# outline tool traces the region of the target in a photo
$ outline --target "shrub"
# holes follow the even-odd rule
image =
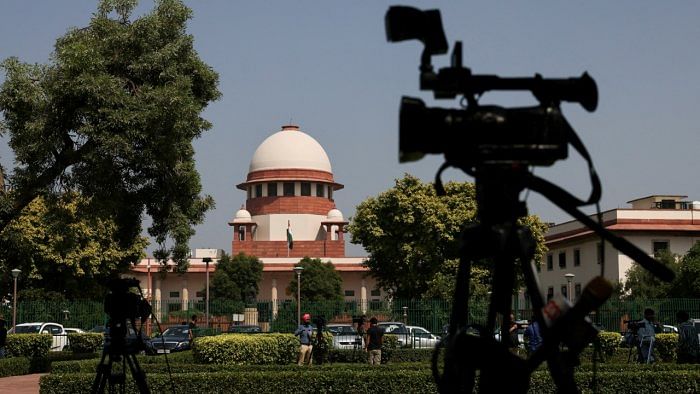
[[[30,374],[30,360],[25,357],[11,357],[13,358],[0,359],[0,377],[12,376]]]
[[[75,353],[94,353],[101,349],[104,341],[104,335],[100,333],[71,333],[67,335],[70,345],[70,350]]]
[[[613,332],[602,331],[598,333],[598,340],[600,341],[601,351],[606,360],[610,359],[613,355],[620,344],[622,338],[621,333]]]
[[[653,346],[656,357],[662,361],[669,362],[675,361],[676,357],[676,350],[678,338],[678,334],[673,333],[669,333],[665,334],[664,333],[655,335],[655,341]]]
[[[217,336],[195,338],[193,348],[193,355],[196,361],[202,363],[258,364],[287,364],[296,360],[299,344],[297,338],[291,334],[258,334],[254,335],[244,334],[224,334]]]
[[[47,334],[8,334],[6,342],[6,355],[9,357],[18,357],[22,356],[29,357],[46,357],[52,345],[52,336]]]

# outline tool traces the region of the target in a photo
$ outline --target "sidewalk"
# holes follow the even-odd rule
[[[0,378],[0,394],[39,394],[39,378],[46,374],[32,374],[30,375],[24,375]]]

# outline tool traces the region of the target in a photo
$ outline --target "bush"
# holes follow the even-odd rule
[[[52,336],[47,334],[8,334],[6,342],[6,355],[9,357],[46,357],[52,345]]]
[[[672,333],[665,334],[656,334],[655,341],[653,346],[654,352],[658,360],[669,362],[674,362],[676,358],[676,350],[678,339],[678,334]]]
[[[622,337],[620,333],[613,332],[602,331],[598,333],[598,340],[600,341],[601,351],[606,360],[610,359],[614,355],[615,351],[619,346],[621,342]]]
[[[231,370],[227,372],[195,373],[176,373],[171,376],[158,373],[148,374],[147,379],[151,392],[171,392],[180,393],[205,392],[209,394],[239,392],[284,392],[315,393],[320,391],[328,393],[371,392],[435,393],[436,389],[428,365],[422,367],[413,365],[411,369],[395,368],[388,366],[370,367],[370,366],[347,368],[347,366],[302,368],[294,366],[279,367],[263,366],[257,370],[247,366],[240,370]],[[602,394],[672,392],[699,392],[700,370],[685,370],[602,372],[597,373],[597,392]],[[55,394],[89,392],[95,373],[60,374],[53,373],[40,378],[41,394]],[[556,393],[554,384],[546,371],[535,371],[530,379],[530,392],[543,393]],[[591,391],[592,372],[579,372],[574,375],[580,389],[587,393]],[[133,392],[137,390],[128,374],[126,392]]]
[[[12,357],[14,358],[0,359],[0,377],[23,375],[30,373],[30,360],[25,357]]]
[[[286,364],[294,362],[297,356],[299,345],[298,339],[292,334],[225,334],[217,336],[195,338],[192,353],[196,361],[201,363],[258,364]]]
[[[70,346],[70,350],[75,353],[94,353],[103,348],[104,336],[102,333],[70,333],[68,336]]]

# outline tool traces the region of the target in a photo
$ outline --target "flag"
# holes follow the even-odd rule
[[[287,237],[288,250],[289,249],[293,249],[293,238],[290,223],[288,220]]]

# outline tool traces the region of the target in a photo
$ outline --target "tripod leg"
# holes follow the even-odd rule
[[[108,359],[108,363],[105,365],[105,359],[107,358],[108,354],[107,350],[103,350],[103,353],[100,361],[97,367],[97,372],[91,390],[91,394],[103,393],[108,377],[111,373],[111,358]]]
[[[138,389],[140,394],[150,394],[149,388],[147,384],[146,377],[139,365],[135,354],[129,354],[124,356]]]

